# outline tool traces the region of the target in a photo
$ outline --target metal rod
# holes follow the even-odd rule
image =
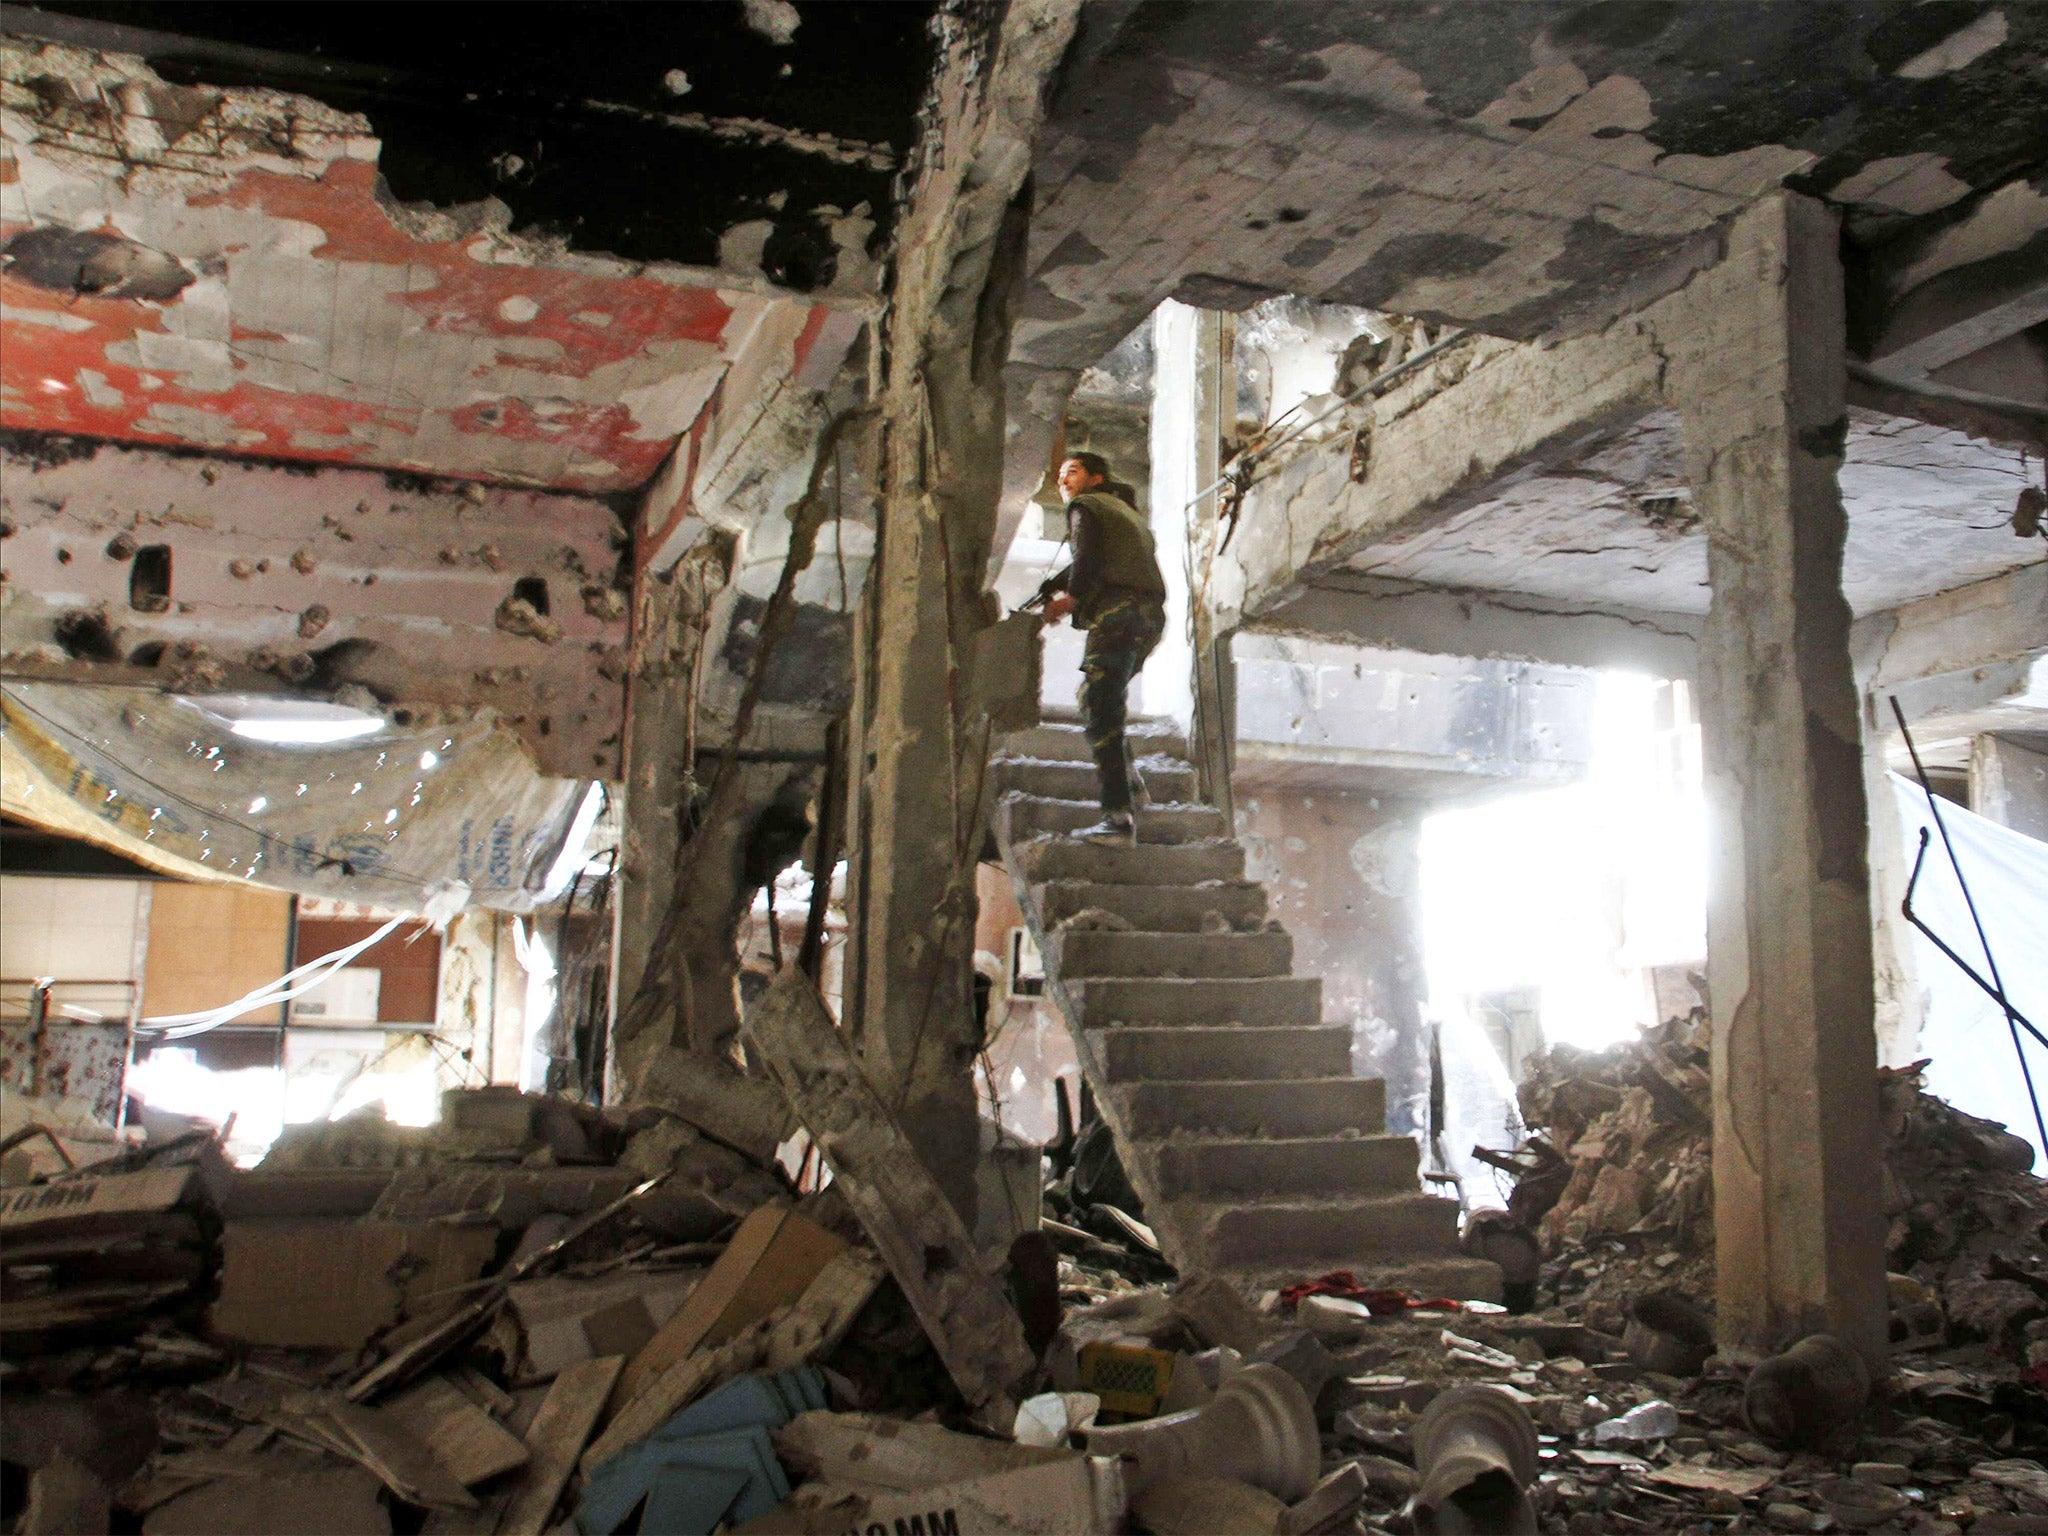
[[[1458,329],[1405,360],[1385,370],[1311,420],[1302,423],[1279,440],[1241,454],[1232,462],[1244,466],[1240,472],[1248,474],[1260,461],[1290,444],[1306,432],[1350,406],[1392,384],[1472,334],[1469,330]],[[1236,474],[1227,467],[1224,473],[1189,499],[1183,511],[1191,510],[1198,502],[1232,482]]]
[[[1890,695],[1891,707],[1928,804],[1930,815],[1940,835],[1985,956],[1993,987],[1993,995],[2004,1011],[2043,1148],[2048,1150],[2048,1121],[2044,1118],[2020,1035],[2017,1012],[2007,997],[1992,949],[1938,805],[1938,799],[1926,774],[1897,694]]]

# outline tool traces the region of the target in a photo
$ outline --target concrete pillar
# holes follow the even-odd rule
[[[1724,1347],[1768,1352],[1818,1330],[1843,1336],[1881,1373],[1888,1357],[1864,783],[1841,565],[1847,523],[1836,482],[1846,433],[1844,303],[1835,217],[1819,202],[1781,192],[1734,221],[1724,262],[1695,281],[1697,326],[1672,361],[1665,392],[1682,413],[1696,508],[1709,538],[1710,608],[1699,650],[1710,839],[1709,968],[1714,1013],[1713,1090],[1719,1334]]]
[[[2037,735],[2023,740],[2016,736],[1986,732],[1973,740],[1969,767],[1971,807],[1981,815],[2035,839],[2048,840],[2048,739]]]

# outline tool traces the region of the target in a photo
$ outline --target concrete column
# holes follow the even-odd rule
[[[1972,808],[1987,818],[2033,838],[2048,840],[2048,738],[2037,735],[2026,738],[1987,732],[1974,738],[1970,760],[1970,791]]]
[[[1693,283],[1697,319],[1666,376],[1666,395],[1682,412],[1696,507],[1709,538],[1710,608],[1699,650],[1710,837],[1709,968],[1714,1011],[1713,1084],[1719,1334],[1724,1347],[1768,1352],[1818,1330],[1843,1336],[1879,1373],[1889,1368],[1864,785],[1849,644],[1850,611],[1839,586],[1846,521],[1836,482],[1846,433],[1844,305],[1836,220],[1820,203],[1786,192],[1761,202],[1732,225],[1725,261]]]

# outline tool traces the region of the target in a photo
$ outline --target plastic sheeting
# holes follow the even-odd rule
[[[0,690],[6,730],[0,761],[0,804],[9,814],[81,836],[173,875],[257,880],[282,889],[412,911],[471,903],[516,912],[533,910],[586,790],[580,781],[542,777],[519,743],[486,713],[456,725],[387,726],[373,735],[326,746],[275,746],[238,737],[200,702],[140,689],[15,682]]]
[[[1970,1114],[2000,1122],[2035,1145],[2037,1173],[2048,1169],[2048,1149],[2042,1146],[2008,1024],[2000,1006],[1920,932],[1913,932],[1917,978],[1927,1003],[1916,1056],[1930,1058],[1925,1078],[1929,1090]],[[2048,1033],[2048,869],[2048,845],[1945,801],[1939,809],[1996,960],[2006,995],[2021,1014]],[[1929,834],[1929,847],[1913,898],[1914,913],[1983,976],[1990,976],[1968,907],[1920,786],[1894,773],[1890,778],[1903,827],[1907,869],[1917,853],[1921,828]],[[2048,1049],[2021,1034],[2035,1086],[2048,1109]]]

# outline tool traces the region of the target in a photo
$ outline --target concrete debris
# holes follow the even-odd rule
[[[1520,1098],[1530,1136],[1516,1152],[1490,1154],[1517,1179],[1495,1231],[1521,1231],[1542,1244],[1542,1271],[1515,1313],[1477,1303],[1391,1304],[1328,1275],[1290,1287],[1257,1315],[1269,1353],[1287,1316],[1332,1359],[1334,1373],[1315,1399],[1326,1468],[1354,1463],[1364,1477],[1363,1530],[1429,1529],[1419,1488],[1422,1418],[1452,1391],[1483,1386],[1528,1418],[1536,1433],[1536,1469],[1525,1495],[1537,1529],[1547,1533],[1705,1529],[1985,1531],[2028,1529],[2048,1515],[2032,1477],[2048,1454],[2048,1280],[2038,1256],[2048,1235],[2048,1189],[2019,1167],[2005,1132],[1923,1093],[1916,1068],[1883,1072],[1895,1376],[1873,1385],[1852,1353],[1818,1336],[1765,1363],[1714,1353],[1714,1269],[1705,1032],[1697,1019],[1675,1022],[1604,1054],[1555,1049],[1530,1065]],[[1179,1342],[1167,1328],[1150,1324],[1145,1343],[1169,1349]],[[1983,1469],[2008,1460],[2021,1465],[2005,1482]],[[1125,1297],[1125,1315],[1150,1320],[1155,1312]],[[1207,1287],[1191,1284],[1189,1316]],[[1514,1519],[1512,1500],[1487,1521]],[[1071,1312],[1069,1333],[1091,1315]]]
[[[1485,1532],[1513,1536],[1534,1536],[1539,1527],[1526,1491],[1537,1475],[1537,1429],[1515,1399],[1492,1387],[1471,1385],[1452,1388],[1435,1397],[1416,1424],[1414,1438],[1419,1484],[1413,1505],[1413,1522],[1418,1532]]]
[[[814,1140],[847,1200],[921,1320],[967,1403],[992,1427],[1009,1428],[1034,1361],[1017,1314],[951,1205],[909,1143],[908,1137],[858,1066],[809,977],[789,966],[747,1016],[746,1033]]]
[[[524,597],[512,596],[506,598],[498,607],[494,616],[495,627],[504,632],[536,639],[545,644],[553,644],[561,638],[561,627],[556,621],[544,614],[531,602]]]

